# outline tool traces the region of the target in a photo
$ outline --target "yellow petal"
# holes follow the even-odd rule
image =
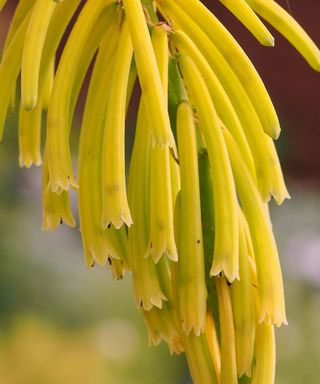
[[[286,323],[285,307],[281,269],[276,245],[271,226],[270,221],[266,214],[265,208],[255,185],[238,149],[236,144],[226,129],[223,130],[229,154],[236,183],[237,190],[243,211],[248,222],[253,245],[255,260],[257,269],[258,287],[258,291],[260,306],[258,316],[258,322],[268,321],[279,326],[282,323]]]
[[[209,92],[199,71],[191,59],[183,56],[179,58],[179,65],[186,85],[199,116],[200,128],[203,134],[208,152],[210,165],[212,170],[213,180],[214,213],[215,217],[215,237],[213,262],[210,274],[217,275],[223,270],[229,281],[233,281],[238,275],[238,213],[236,192],[230,163],[218,117],[211,99]]]
[[[198,168],[198,159],[195,127],[192,109],[188,102],[184,102],[179,105],[177,115],[177,129],[180,167],[181,181],[180,204],[180,211],[178,228],[179,234],[179,259],[177,267],[177,284],[180,314],[183,331],[187,334],[194,332],[197,336],[204,330],[206,319],[206,306],[207,292],[205,282],[205,275],[202,232],[201,213]]]

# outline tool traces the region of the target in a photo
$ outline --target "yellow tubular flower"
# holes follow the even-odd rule
[[[211,354],[212,350],[209,346],[209,340],[207,336],[204,332],[197,336],[193,330],[188,334],[182,333],[183,345],[186,355],[192,379],[194,384],[211,383],[219,383],[219,380],[216,375],[214,363]],[[182,244],[184,239],[182,237],[184,224],[181,220],[184,218],[182,212],[182,198],[181,192],[179,192],[176,203],[175,212],[175,226],[176,240],[179,248],[180,244]],[[177,275],[175,284],[176,290],[179,289],[179,280]],[[180,320],[182,327],[183,325],[182,318]]]
[[[230,384],[237,383],[237,374],[236,355],[235,334],[231,301],[230,292],[227,281],[225,277],[215,277],[215,284],[217,293],[219,309],[221,348],[221,384]]]
[[[253,374],[251,384],[273,384],[275,379],[275,362],[276,354],[275,350],[274,327],[269,324],[259,324],[257,326],[255,348],[255,355],[256,361],[255,366],[253,370]]]
[[[270,46],[274,46],[274,39],[273,37],[261,21],[252,10],[248,5],[245,0],[218,0],[223,4],[244,24],[257,39],[262,45]]]
[[[177,268],[177,285],[180,314],[183,330],[187,335],[192,331],[197,335],[203,332],[205,326],[206,316],[206,293],[201,219],[200,197],[197,154],[196,136],[192,110],[188,102],[183,102],[178,106],[177,119],[177,128],[179,155],[181,178],[181,196],[179,240],[179,262]]]
[[[169,149],[166,145],[163,149],[155,145],[151,150],[150,158],[150,232],[147,250],[146,249],[145,257],[151,256],[156,264],[165,253],[172,261],[177,261],[178,257],[174,238],[173,225],[173,213],[170,168]]]
[[[7,49],[10,43],[18,28],[34,4],[35,0],[20,0],[18,3],[16,8],[6,37],[5,42],[3,49],[3,54]],[[8,108],[9,110],[10,111],[14,109],[16,98],[16,89],[14,88],[11,99],[11,102]]]
[[[41,130],[42,108],[43,104],[39,101],[37,106],[31,111],[26,111],[20,104],[19,113],[19,163],[20,167],[25,167],[29,168],[33,164],[39,166],[41,163]]]
[[[61,223],[65,223],[71,227],[75,227],[75,220],[74,220],[70,205],[70,197],[68,192],[64,191],[59,195],[53,193],[47,188],[49,176],[48,171],[48,159],[45,153],[43,164],[42,179],[42,203],[43,209],[42,230],[46,231],[49,230],[55,230]]]
[[[162,258],[156,266],[157,272],[162,289],[171,307],[175,306],[177,298],[176,293],[174,288],[176,283],[175,278],[176,278],[175,273],[177,264],[166,258]]]
[[[147,311],[142,311],[147,325],[150,344],[157,345],[162,340],[166,341],[169,347],[171,353],[179,354],[184,351],[181,335],[181,327],[179,319],[176,291],[176,263],[172,263],[168,258],[163,258],[157,263],[156,267],[157,275],[163,292],[167,300],[162,303],[162,308],[153,307]]]
[[[37,165],[41,163],[40,145],[41,119],[41,113],[42,109],[47,109],[52,90],[55,67],[55,59],[54,55],[60,39],[69,20],[72,14],[79,2],[79,0],[73,0],[68,3],[68,6],[57,7],[55,12],[51,20],[51,23],[46,36],[46,42],[43,51],[43,57],[42,57],[38,83],[39,83],[39,100],[44,100],[31,112],[27,112],[20,107],[20,118],[21,124],[19,124],[20,136],[21,139],[24,135],[26,140],[21,140],[21,153],[21,163],[24,156],[23,153],[32,153],[34,154],[32,158],[26,161],[26,167],[28,163],[33,162]],[[28,134],[25,132],[33,132],[29,139],[27,138]]]
[[[161,309],[154,307],[147,311],[143,311],[143,316],[144,316],[148,331],[150,345],[158,345],[162,339],[168,344],[171,353],[179,354],[184,351],[184,349],[180,335],[177,329],[176,319],[173,318],[172,308],[170,306],[166,301]]]
[[[270,166],[270,175],[272,182],[270,185],[271,188],[270,193],[280,206],[285,199],[290,199],[290,196],[286,187],[279,159],[276,150],[274,143],[270,138],[266,136],[265,139],[265,147],[268,153],[270,159],[272,159],[272,166]]]
[[[88,92],[81,130],[79,149],[79,204],[80,226],[84,250],[87,262],[87,267],[91,265],[93,260],[100,264],[105,265],[110,254],[114,258],[117,256],[112,251],[109,236],[107,232],[103,231],[101,222],[102,216],[102,183],[101,179],[102,169],[102,145],[106,108],[110,95],[110,89],[108,86],[112,77],[112,70],[114,63],[113,52],[117,48],[118,42],[114,36],[120,32],[116,21],[113,21],[105,36],[105,38],[100,47],[96,62],[94,68]]]
[[[158,68],[162,86],[165,102],[167,105],[168,99],[168,74],[169,52],[167,30],[161,25],[160,25],[153,27],[151,35],[152,43],[153,48]]]
[[[264,206],[257,189],[242,159],[236,144],[226,129],[223,129],[224,134],[231,162],[237,189],[243,210],[249,226],[252,239],[257,270],[258,282],[258,293],[260,301],[260,306],[258,316],[258,321],[270,322],[279,326],[286,321],[284,298],[282,278],[279,260],[275,242],[269,219],[266,215]]]
[[[32,110],[37,105],[38,97],[38,84],[39,74],[42,52],[46,37],[46,35],[56,4],[50,0],[37,0],[33,8],[28,27],[25,36],[22,59],[21,70],[21,102],[25,110]]]
[[[197,336],[192,332],[189,335],[184,337],[184,344],[186,352],[186,355],[190,371],[192,378],[194,384],[199,384],[208,383],[215,384],[219,382],[216,376],[207,340],[204,334]]]
[[[204,148],[198,134],[198,156],[201,206],[202,226],[204,248],[204,252],[206,272],[206,283],[208,292],[207,307],[206,326],[205,331],[218,384],[221,380],[221,363],[220,340],[218,340],[217,330],[219,327],[219,319],[217,293],[214,281],[209,275],[212,262],[212,257],[214,245],[214,220],[213,197],[212,174],[209,163],[207,150]]]
[[[177,261],[177,252],[174,237],[173,210],[172,193],[170,167],[170,157],[169,148],[167,145],[160,147],[156,145],[152,147],[150,157],[150,232],[148,246],[146,253],[147,258],[150,254],[156,264],[165,253],[172,260]],[[152,29],[152,42],[159,71],[166,103],[167,103],[168,81],[168,72],[169,54],[167,32],[163,27],[159,26]]]
[[[118,280],[122,280],[124,276],[125,270],[124,265],[122,260],[114,259],[109,258],[108,261],[111,268],[112,274],[114,279]]]
[[[5,51],[1,61],[0,68],[0,82],[1,86],[0,99],[0,141],[2,141],[4,125],[5,120],[12,95],[15,91],[16,81],[18,77],[21,65],[21,61],[24,38],[30,17],[30,11],[25,17],[23,21],[17,30],[8,47]]]
[[[80,0],[69,0],[69,1],[55,7],[55,10],[52,16],[50,24],[46,35],[46,39],[42,54],[41,64],[40,68],[39,79],[39,98],[43,97],[45,96],[41,96],[47,92],[47,87],[48,77],[50,72],[53,68],[55,61],[55,55],[61,39],[70,21],[80,2]]]
[[[43,52],[39,78],[39,98],[42,98],[45,90],[45,83],[50,65],[54,59],[54,55],[67,25],[76,9],[79,4],[80,0],[71,0],[65,2],[56,8],[49,27]],[[69,194],[67,192],[63,192],[59,195],[51,192],[48,188],[49,177],[47,160],[45,157],[43,168],[43,221],[42,228],[45,230],[54,230],[60,223],[62,221],[71,226],[74,226],[75,224],[71,211]]]
[[[75,75],[74,80],[74,84],[71,95],[69,109],[69,127],[71,127],[74,115],[75,108],[76,106],[81,88],[90,65],[99,45],[104,38],[106,33],[106,31],[109,27],[114,22],[114,18],[116,22],[118,21],[116,9],[115,7],[110,7],[101,13],[97,21],[93,27],[80,55],[77,69]],[[101,73],[100,76],[101,79]]]
[[[212,314],[209,309],[207,311],[206,324],[205,329],[205,333],[207,338],[208,344],[210,351],[217,379],[217,382],[220,383],[221,369],[221,359],[220,346],[217,333],[215,323]]]
[[[261,79],[253,65],[242,49],[232,36],[214,15],[198,0],[190,0],[186,2],[183,0],[162,0],[158,2],[168,10],[171,17],[175,21],[178,14],[181,14],[184,21],[190,23],[190,20],[197,25],[219,51],[240,81],[251,101],[262,124],[264,131],[273,138],[277,138],[280,133],[280,126],[276,112],[265,87]],[[185,26],[183,31],[187,32],[188,28]],[[181,20],[179,19],[180,27]]]
[[[121,227],[124,222],[129,227],[132,223],[129,206],[127,200],[125,174],[125,119],[126,105],[127,87],[132,56],[133,50],[130,35],[125,21],[121,31],[117,53],[115,58],[114,67],[110,84],[110,94],[105,124],[105,128],[103,142],[103,156],[102,160],[103,164],[102,175],[103,200],[102,215],[102,226],[105,230],[111,224],[117,229]]]
[[[3,51],[6,51],[11,41],[17,30],[33,6],[36,0],[20,0],[18,3],[11,21],[9,29],[6,37],[4,46]]]
[[[170,166],[171,184],[172,196],[173,208],[173,212],[174,210],[175,204],[178,192],[179,192],[181,188],[180,175],[180,171],[179,166],[176,161],[174,157],[175,156],[170,156]]]
[[[156,144],[161,146],[166,144],[171,147],[175,147],[172,131],[171,131],[169,118],[165,102],[165,97],[161,85],[161,80],[150,38],[142,6],[140,0],[123,0],[123,3],[134,48],[136,65],[137,65],[138,74],[144,100],[146,110],[149,120],[153,122],[150,128],[152,131],[152,138]]]
[[[301,54],[314,70],[320,71],[320,51],[316,45],[298,23],[294,20],[295,19],[273,0],[245,0],[255,12],[263,18],[282,34]]]
[[[195,105],[200,121],[200,127],[203,133],[209,157],[210,164],[213,174],[213,185],[215,224],[215,233],[214,254],[212,267],[210,273],[213,277],[223,271],[230,282],[239,277],[238,272],[238,217],[236,192],[230,164],[222,133],[216,112],[208,91],[199,71],[193,62],[188,57],[181,57],[179,60],[179,65],[187,88]]]
[[[78,18],[72,30],[61,58],[57,71],[47,116],[47,150],[49,169],[49,183],[51,191],[58,193],[71,187],[78,188],[78,185],[73,174],[70,150],[68,141],[69,123],[69,105],[78,61],[89,34],[101,13],[111,2],[111,0],[91,0],[87,1]]]
[[[175,15],[175,21],[179,20],[179,27],[183,27],[192,37],[195,43],[202,52],[211,67],[215,72],[219,80],[223,86],[238,116],[246,136],[255,164],[256,172],[259,188],[264,200],[268,201],[270,197],[270,193],[275,190],[274,184],[275,180],[274,176],[275,168],[278,163],[277,158],[267,150],[265,143],[266,139],[264,132],[259,119],[247,94],[241,84],[239,80],[219,52],[197,25],[190,19],[181,18],[181,11],[179,15]],[[233,125],[231,125],[232,132],[234,133]],[[199,69],[203,67],[200,63]],[[195,57],[196,62],[200,61]],[[244,147],[240,150],[245,151]],[[224,118],[226,114],[222,114]]]
[[[43,101],[43,109],[47,109],[49,102],[48,98],[51,97],[52,83],[53,81],[55,61],[55,53],[66,27],[76,8],[79,4],[80,0],[71,0],[56,8],[51,20],[50,26],[46,35],[46,40],[43,51],[39,76],[39,99]]]
[[[44,45],[39,78],[39,99],[42,99],[44,96],[46,81],[51,64],[54,60],[55,53],[61,38],[74,12],[79,4],[80,0],[70,0],[56,7],[47,33],[45,47]],[[48,188],[49,177],[47,160],[45,157],[43,165],[43,188],[42,192],[43,200],[43,217],[42,230],[54,230],[62,221],[72,227],[76,225],[70,207],[70,198],[68,192],[63,192],[59,195],[51,192]],[[88,261],[87,264],[91,265],[93,261]]]
[[[133,223],[128,229],[129,251],[129,260],[130,268],[132,272],[136,305],[148,311],[154,306],[162,309],[163,301],[167,299],[161,288],[155,264],[151,258],[145,258],[145,252],[148,242],[148,234],[149,230],[148,225],[149,219],[148,215],[149,185],[149,164],[151,144],[151,135],[143,101],[141,98],[140,102],[134,144],[130,162],[129,181],[128,195]]]
[[[0,0],[0,12],[5,5],[7,1],[8,0]]]
[[[240,222],[239,239],[239,268],[240,280],[234,281],[231,285],[231,297],[235,331],[235,339],[238,377],[240,377],[245,374],[250,377],[253,359],[254,342],[256,323],[252,280],[249,262],[249,253],[244,226],[247,225],[243,214],[240,210],[239,218]]]
[[[235,110],[226,92],[208,63],[197,47],[187,35],[182,31],[176,31],[171,34],[171,39],[176,45],[180,53],[187,56],[190,56],[197,66],[205,79],[209,91],[219,116],[232,133],[233,136],[237,142],[242,152],[244,158],[253,175],[255,176],[255,168],[252,156],[245,134]]]
[[[53,58],[50,63],[44,83],[44,87],[43,104],[43,109],[47,111],[49,104],[51,96],[53,86],[54,82],[55,70],[55,58]]]

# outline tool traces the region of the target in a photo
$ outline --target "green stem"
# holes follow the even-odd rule
[[[141,0],[142,4],[150,19],[152,23],[157,24],[159,23],[159,20],[157,15],[156,10],[154,6],[153,0]]]

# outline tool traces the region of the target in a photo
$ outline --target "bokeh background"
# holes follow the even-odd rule
[[[18,169],[17,118],[13,112],[6,125],[4,142],[0,149],[0,384],[50,384],[56,383],[80,384],[191,383],[184,358],[170,355],[166,347],[162,345],[150,348],[143,322],[133,304],[131,280],[128,274],[122,282],[114,282],[109,271],[97,268],[86,270],[84,266],[79,232],[62,226],[54,233],[41,233],[41,177],[39,169]],[[320,75],[312,71],[304,61],[284,39],[275,32],[276,48],[260,47],[253,37],[216,0],[205,2],[220,18],[239,40],[261,74],[278,111],[283,130],[277,145],[291,196],[281,207],[272,206],[272,216],[284,273],[289,326],[277,330],[278,357],[277,384],[319,383],[320,372],[320,151],[319,147],[320,135]],[[320,41],[320,2],[316,0],[279,0],[300,22],[319,45]],[[2,46],[14,1],[10,1],[0,16],[0,46]]]

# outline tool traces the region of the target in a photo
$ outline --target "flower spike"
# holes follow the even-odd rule
[[[166,342],[171,353],[185,353],[194,384],[235,384],[250,381],[254,384],[273,384],[275,379],[275,350],[274,327],[287,322],[280,262],[267,205],[272,197],[279,205],[289,197],[274,142],[280,133],[280,123],[269,95],[254,65],[223,23],[198,0],[18,0],[14,2],[0,1],[0,10],[16,7],[3,47],[0,65],[0,141],[2,137],[7,114],[19,105],[19,165],[25,167],[42,164],[42,180],[43,230],[53,230],[63,223],[73,228],[76,224],[71,208],[70,187],[77,191],[81,235],[87,267],[109,267],[115,280],[123,280],[126,271],[131,271],[136,305],[145,320],[151,345]],[[274,46],[274,39],[261,19],[274,27],[295,47],[315,70],[320,71],[320,51],[295,19],[273,0],[220,0],[262,45]],[[84,101],[84,111],[79,125],[80,139],[78,151],[74,151],[72,127],[75,114]],[[77,160],[78,184],[73,167],[73,154]],[[133,110],[138,112],[137,119],[130,118]],[[46,121],[46,132],[42,132],[42,120]],[[21,88],[16,85],[21,72]]]

